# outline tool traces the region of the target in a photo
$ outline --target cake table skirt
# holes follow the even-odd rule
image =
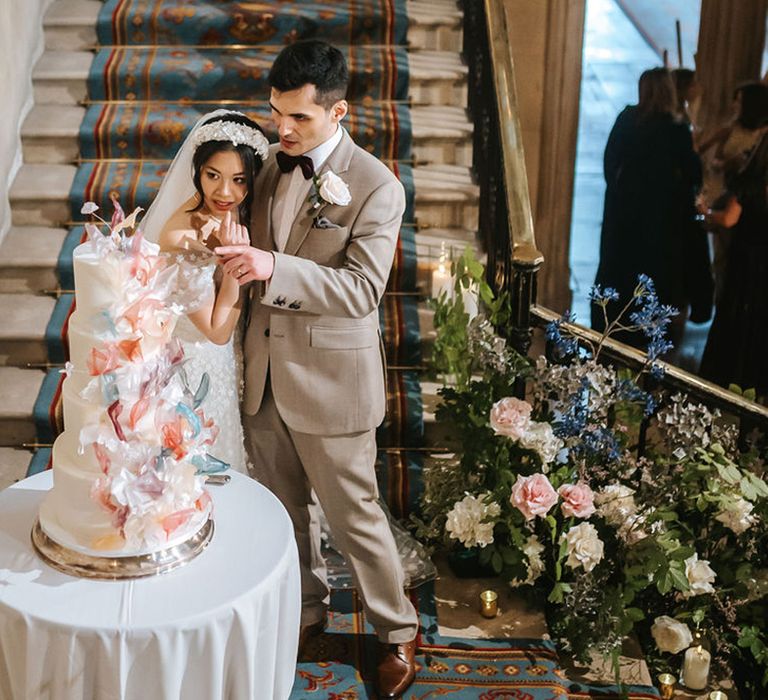
[[[22,700],[282,700],[289,696],[294,679],[301,605],[298,560],[291,522],[280,502],[265,488],[245,476],[233,472],[229,485],[208,487],[214,502],[215,533],[208,547],[191,562],[165,575],[126,581],[98,581],[74,578],[44,565],[31,548],[30,535],[42,497],[52,484],[48,471],[22,481],[0,493],[0,697]]]

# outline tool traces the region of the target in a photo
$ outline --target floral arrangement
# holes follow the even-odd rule
[[[596,651],[612,657],[618,680],[618,658],[624,637],[636,633],[654,670],[679,672],[683,650],[691,644],[694,629],[710,641],[714,676],[725,677],[731,668],[741,679],[742,697],[765,697],[768,687],[768,634],[765,629],[768,583],[768,488],[758,442],[739,446],[735,428],[717,411],[661,388],[663,366],[658,359],[671,348],[664,335],[674,310],[659,303],[651,280],[641,276],[630,300],[622,307],[614,290],[594,288],[591,299],[605,312],[605,333],[595,344],[580,342],[568,332],[571,317],[562,318],[547,327],[548,357],[531,362],[514,353],[494,329],[504,327],[509,305],[504,296],[496,298],[485,282],[482,268],[467,252],[454,264],[455,298],[445,295],[434,302],[437,333],[433,363],[435,371],[453,379],[442,388],[437,421],[448,425],[446,445],[453,458],[436,460],[426,468],[421,520],[416,523],[421,536],[453,557],[477,556],[477,562],[538,599],[546,609],[551,632],[564,650],[585,661]],[[605,339],[619,332],[642,333],[648,343],[645,365],[633,371],[602,361]],[[468,323],[460,291],[477,284],[486,311]]]
[[[87,240],[75,255],[97,267],[102,291],[99,295],[109,306],[100,305],[84,320],[99,342],[89,349],[85,367],[66,366],[67,376],[78,376],[79,395],[93,404],[104,406],[104,411],[82,428],[79,437],[79,451],[93,450],[101,468],[101,475],[94,481],[90,496],[111,515],[117,534],[93,545],[98,549],[120,549],[125,543],[132,549],[163,546],[182,525],[207,518],[211,502],[203,487],[206,473],[228,467],[207,453],[219,430],[200,408],[209,386],[205,374],[194,392],[189,386],[184,371],[184,351],[172,334],[177,319],[198,301],[210,276],[187,259],[174,259],[134,231],[140,208],[127,217],[115,200],[115,214],[109,223],[97,216],[98,206],[88,201],[81,213],[93,215],[102,224],[86,223]]]

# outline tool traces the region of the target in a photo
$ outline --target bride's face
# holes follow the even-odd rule
[[[208,212],[216,216],[222,216],[229,211],[235,213],[239,205],[245,198],[247,194],[247,185],[242,161],[238,153],[233,151],[218,151],[209,158],[201,167],[200,180],[203,193],[204,205]]]

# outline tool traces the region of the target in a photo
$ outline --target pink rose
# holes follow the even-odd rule
[[[524,435],[530,424],[531,405],[525,401],[510,397],[506,397],[493,404],[490,415],[490,424],[495,433],[507,436],[513,439],[518,440]]]
[[[522,512],[526,520],[530,520],[537,516],[544,517],[547,513],[558,500],[558,496],[545,474],[538,473],[528,477],[519,476],[511,491],[510,503]]]
[[[575,484],[566,484],[561,486],[557,491],[563,500],[561,508],[565,516],[583,518],[587,518],[593,514],[596,510],[594,503],[594,495],[590,487],[582,482]]]

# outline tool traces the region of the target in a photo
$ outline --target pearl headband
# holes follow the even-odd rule
[[[261,157],[262,161],[266,160],[269,152],[269,144],[265,136],[258,130],[249,126],[229,121],[218,121],[201,126],[192,134],[191,141],[194,151],[203,143],[211,141],[228,141],[235,145],[248,145]]]

